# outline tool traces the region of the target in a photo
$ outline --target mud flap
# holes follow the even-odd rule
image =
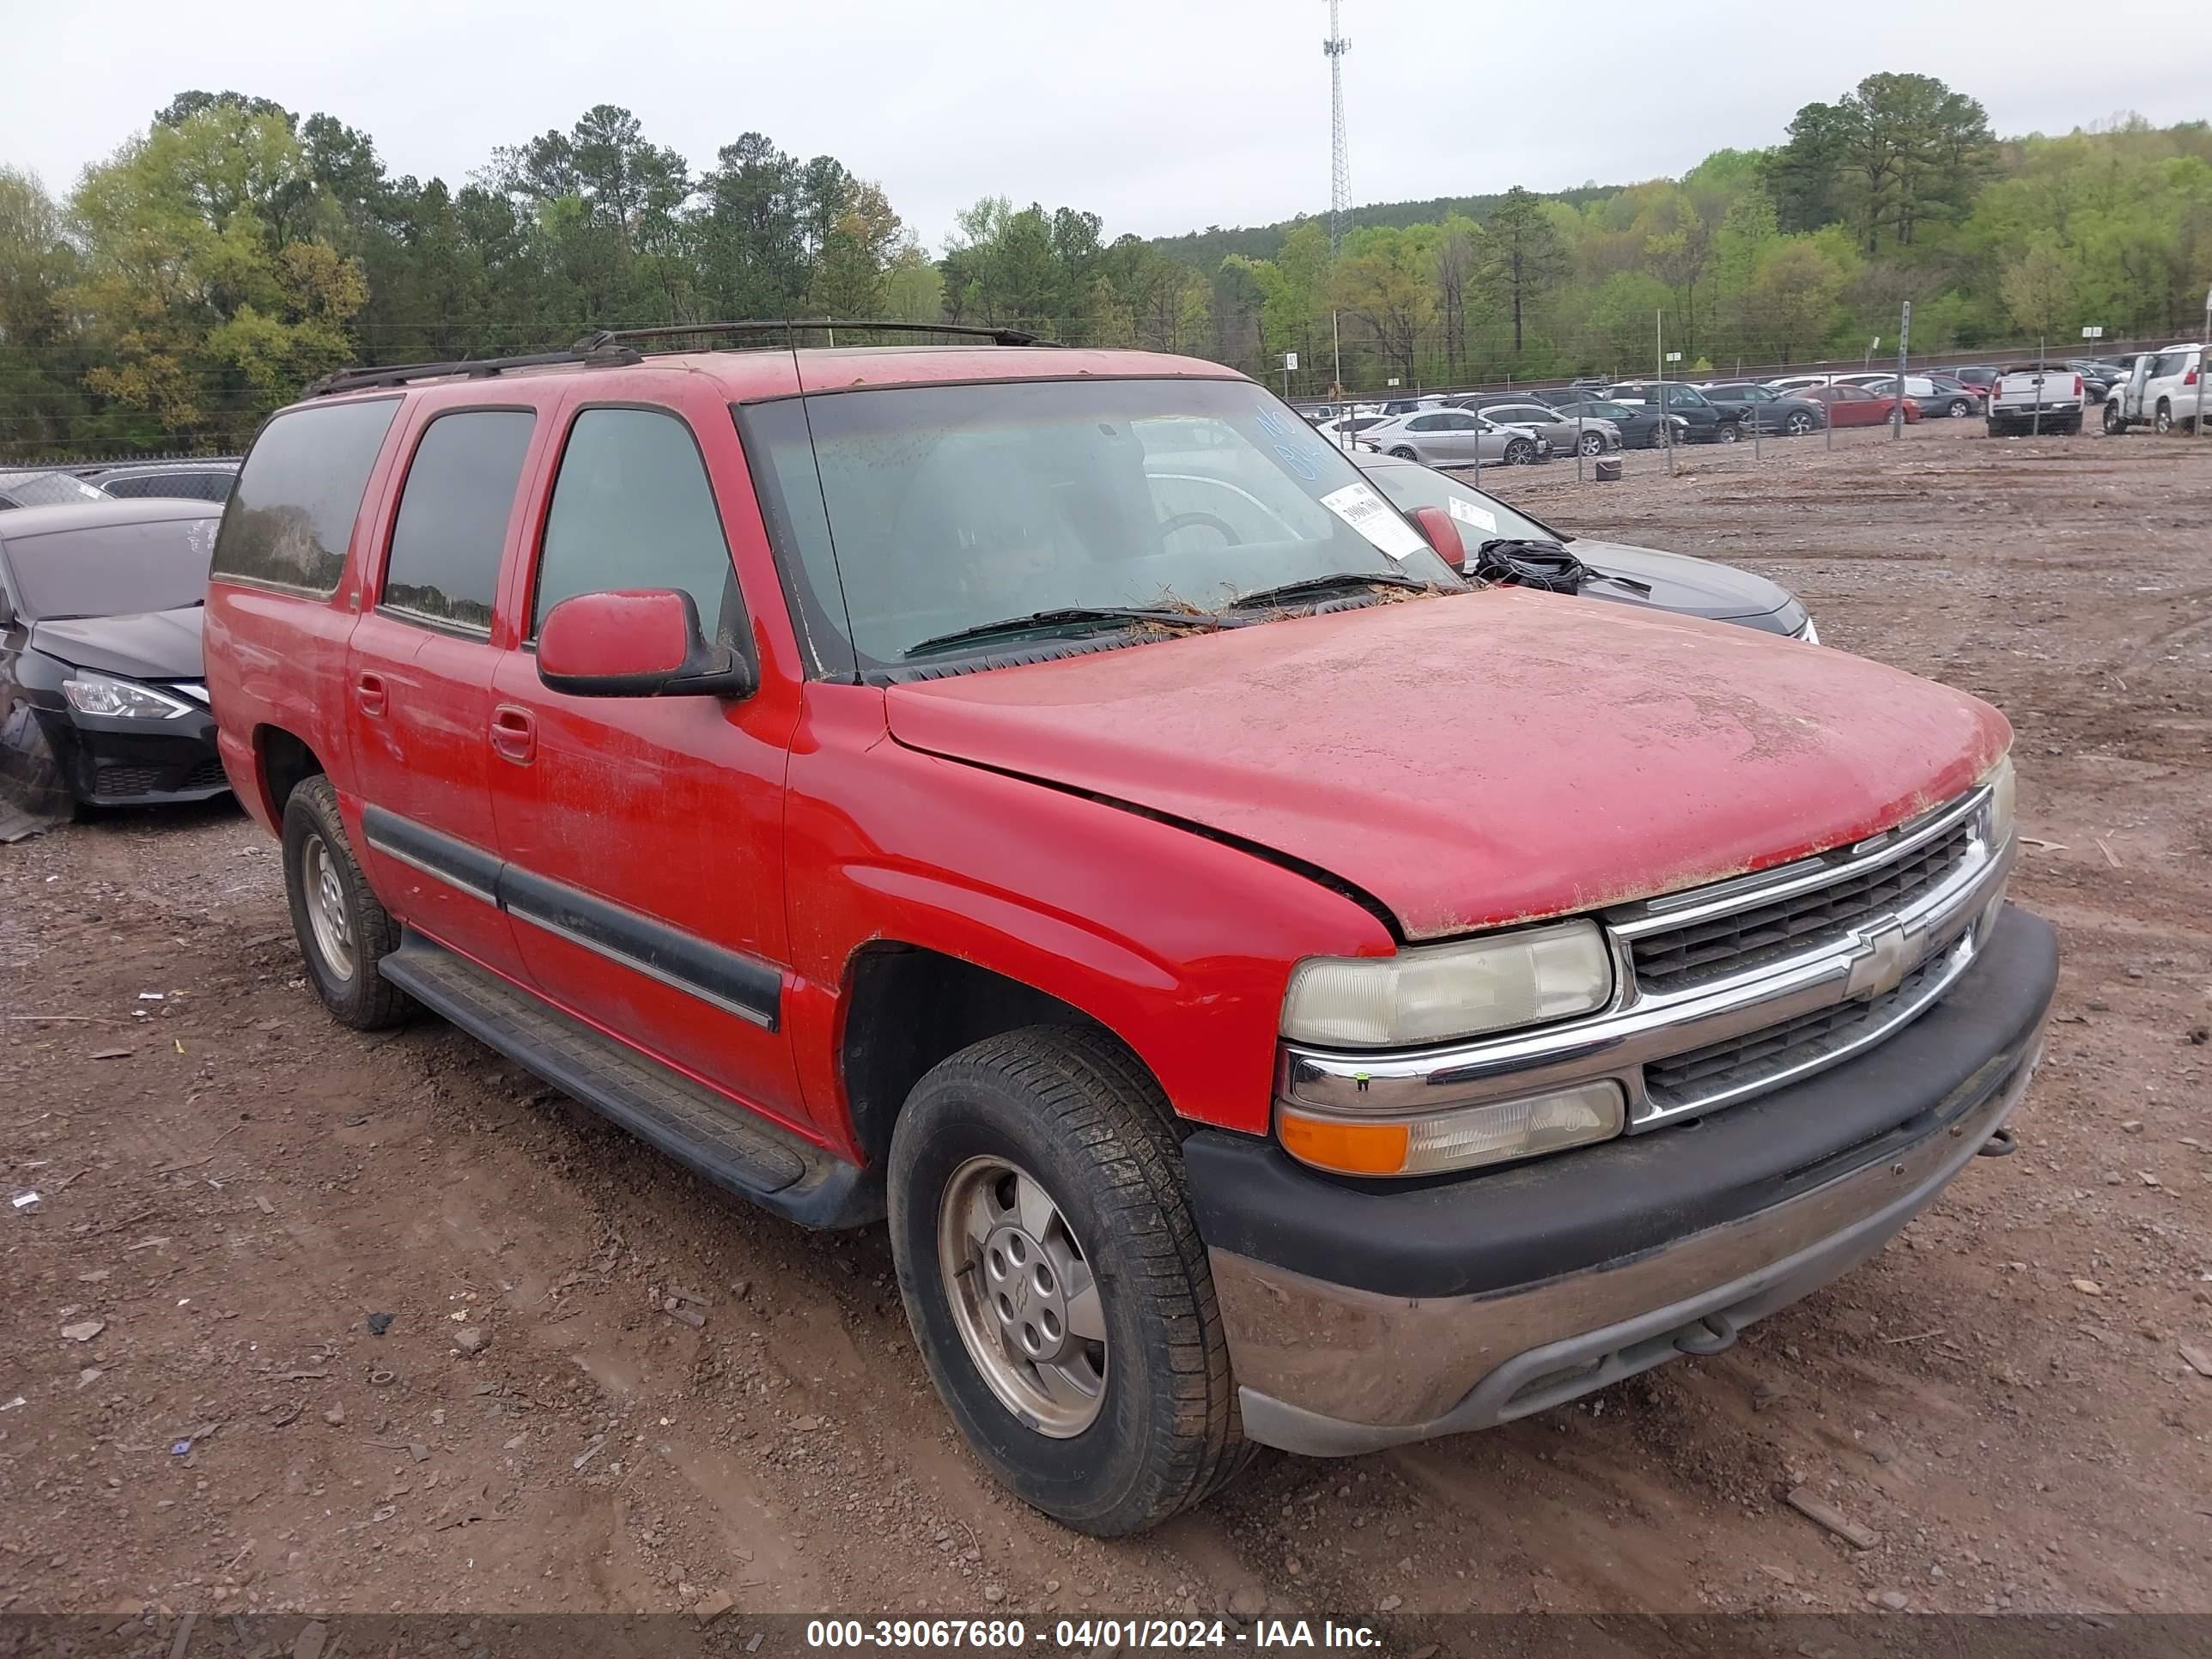
[[[19,703],[0,722],[0,845],[19,841],[71,820],[76,803],[44,731],[28,703]]]

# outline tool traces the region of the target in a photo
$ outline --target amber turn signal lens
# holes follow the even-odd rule
[[[1310,1118],[1286,1109],[1278,1114],[1278,1133],[1282,1146],[1294,1157],[1314,1166],[1355,1175],[1388,1176],[1401,1173],[1406,1164],[1411,1131],[1406,1123],[1366,1123]]]

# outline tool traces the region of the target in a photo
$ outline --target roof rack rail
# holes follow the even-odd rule
[[[765,333],[844,329],[946,335],[985,340],[1001,346],[1057,345],[1029,331],[1015,328],[858,319],[785,319],[684,324],[599,331],[576,343],[577,351],[603,350],[620,345],[638,346],[651,342],[702,336],[743,337]]]
[[[504,357],[357,368],[337,370],[311,383],[301,392],[303,399],[374,387],[398,386],[419,380],[448,378],[489,378],[512,370],[562,365],[622,366],[641,362],[641,356],[634,349],[583,345],[568,350]]]

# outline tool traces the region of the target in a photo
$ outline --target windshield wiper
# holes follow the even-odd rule
[[[1432,589],[1434,584],[1396,572],[1380,571],[1375,572],[1341,572],[1306,578],[1241,594],[1231,600],[1229,608],[1235,609],[1279,603],[1351,586],[1380,585],[1423,591]]]
[[[960,645],[999,636],[1089,623],[1152,623],[1212,631],[1222,624],[1211,614],[1157,608],[1073,606],[1059,608],[975,624],[925,639],[906,648],[902,656],[908,659]]]

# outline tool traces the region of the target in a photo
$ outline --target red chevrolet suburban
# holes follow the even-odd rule
[[[1273,394],[1220,365],[1149,354],[1043,348],[1018,335],[910,346],[752,349],[761,326],[718,325],[691,351],[649,330],[540,357],[344,372],[270,419],[252,445],[220,529],[205,623],[207,678],[229,779],[283,848],[293,921],[313,984],[337,1019],[364,1030],[431,1009],[733,1193],[816,1228],[889,1222],[905,1304],[933,1382],[977,1453],[1030,1504],[1099,1535],[1152,1525],[1226,1482],[1255,1443],[1337,1455],[1505,1422],[1735,1334],[1873,1254],[1977,1154],[2006,1152],[2057,971],[2052,928],[2005,902],[2014,801],[2007,722],[1978,700],[1869,661],[1730,626],[1461,580],[1449,520],[1400,514]]]

